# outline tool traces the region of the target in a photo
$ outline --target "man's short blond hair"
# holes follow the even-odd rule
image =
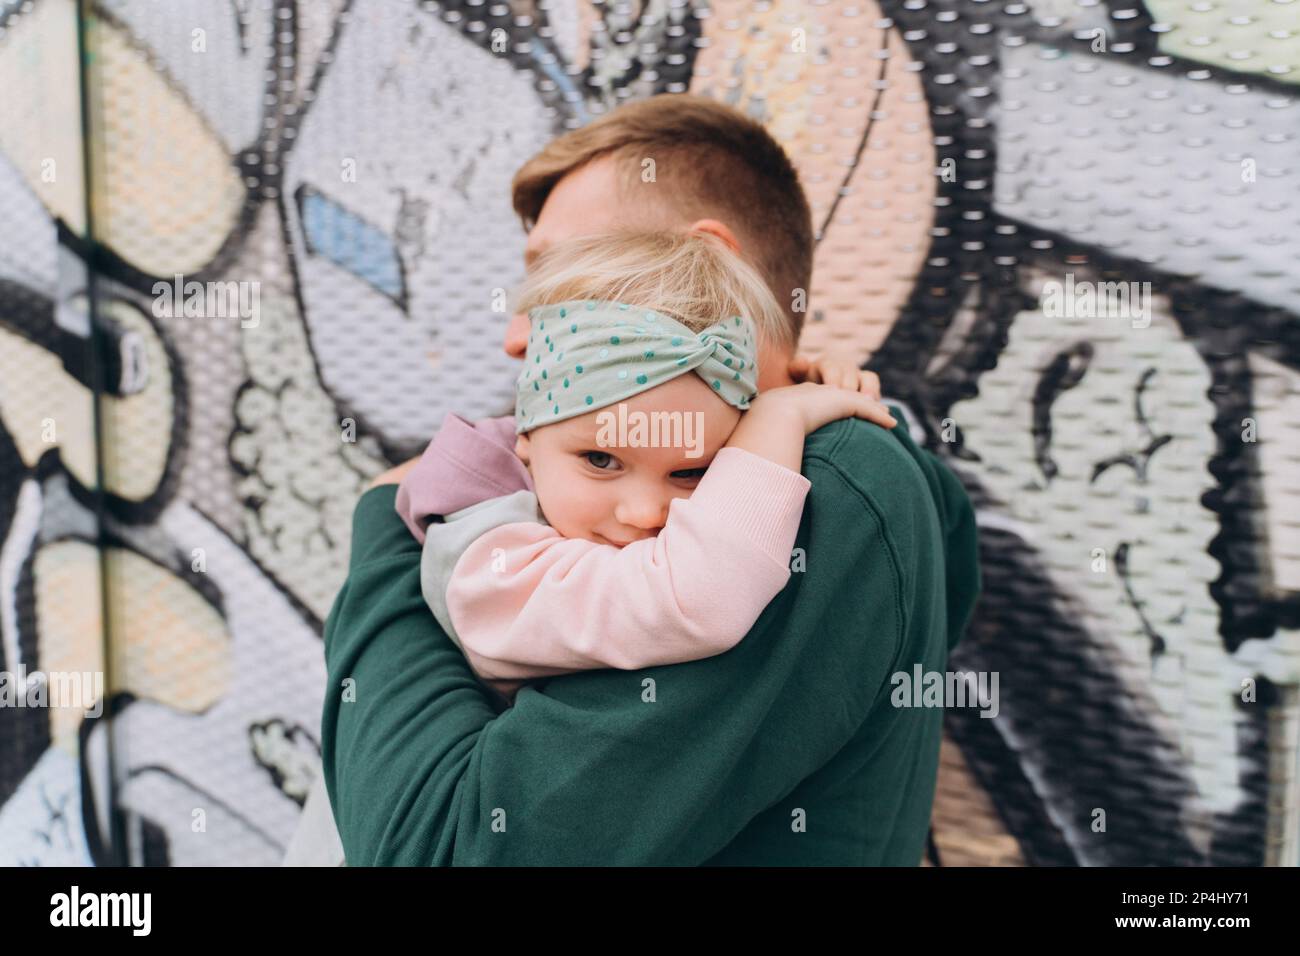
[[[715,100],[690,94],[665,94],[624,104],[587,125],[557,137],[519,168],[512,183],[513,206],[527,230],[533,227],[551,190],[565,176],[598,157],[615,156],[629,202],[643,196],[665,204],[685,224],[701,218],[718,218],[736,233],[746,259],[756,268],[781,308],[787,330],[774,341],[796,344],[801,331],[812,274],[814,238],[810,209],[797,173],[785,151],[762,124]],[[655,182],[642,182],[643,161],[654,160]]]

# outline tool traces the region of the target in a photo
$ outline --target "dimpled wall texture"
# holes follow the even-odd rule
[[[13,681],[61,672],[103,676],[95,706],[0,707],[0,864],[277,864],[318,767],[322,622],[345,572],[351,504],[374,473],[419,451],[447,410],[471,417],[510,412],[513,376],[493,295],[519,278],[524,234],[510,208],[508,184],[516,166],[546,141],[627,99],[683,90],[715,97],[760,118],[788,149],[806,183],[819,236],[803,349],[868,362],[978,502],[986,593],[951,669],[999,674],[998,713],[949,709],[929,860],[946,864],[1295,864],[1300,520],[1299,0],[1008,0],[404,2],[400,0],[99,0],[0,0],[0,662]],[[189,309],[168,290],[201,282],[203,307]]]

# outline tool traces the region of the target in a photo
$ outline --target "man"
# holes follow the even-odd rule
[[[394,510],[396,486],[410,464],[386,473],[359,501],[355,513],[349,576],[327,621],[324,640],[329,680],[322,721],[323,775],[349,864],[446,865],[591,864],[916,865],[922,856],[937,773],[942,708],[892,706],[891,675],[943,671],[980,589],[973,512],[960,484],[933,456],[917,448],[902,424],[892,431],[847,418],[809,435],[802,469],[812,484],[792,561],[793,578],[736,648],[713,658],[631,672],[602,669],[561,676],[520,692],[513,707],[500,712],[424,603],[420,583],[421,549]],[[711,231],[757,267],[790,314],[789,336],[760,343],[760,390],[787,385],[811,276],[813,240],[809,208],[789,159],[761,125],[712,100],[670,94],[629,104],[554,141],[521,168],[513,185],[515,207],[529,232],[527,262],[552,242],[621,225]],[[522,358],[529,330],[527,316],[516,315],[506,332],[506,352]]]

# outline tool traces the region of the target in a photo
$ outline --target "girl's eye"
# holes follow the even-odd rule
[[[597,451],[587,451],[580,454],[592,465],[599,470],[617,470],[607,468],[606,464],[617,461],[608,453]]]
[[[707,468],[699,468],[697,469],[690,469],[677,471],[673,472],[671,476],[675,478],[680,478],[690,480],[699,479],[706,472]]]

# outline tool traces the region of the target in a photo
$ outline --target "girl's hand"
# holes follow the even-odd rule
[[[823,384],[806,383],[770,389],[757,395],[746,416],[766,417],[771,415],[792,416],[807,435],[834,420],[855,416],[892,429],[898,423],[884,404],[866,394]]]
[[[815,358],[808,356],[796,355],[788,365],[788,374],[797,383],[804,382],[819,383],[862,393],[876,400],[881,398],[880,379],[876,373],[860,369],[848,360],[832,358]]]
[[[830,422],[849,417],[858,417],[891,429],[898,424],[882,403],[862,392],[807,382],[769,389],[756,396],[727,441],[727,446],[739,448],[795,471],[800,471],[806,436]]]

